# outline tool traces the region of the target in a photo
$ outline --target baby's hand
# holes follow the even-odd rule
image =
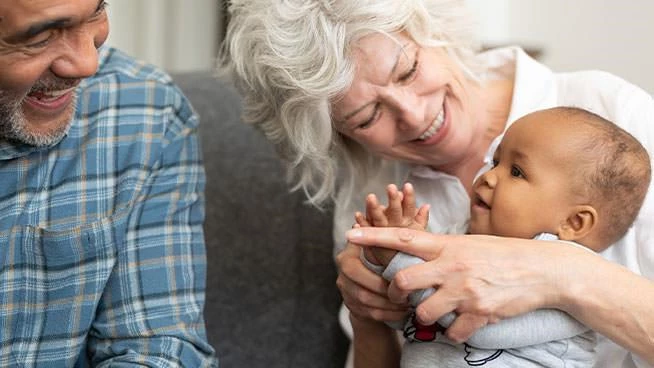
[[[406,183],[400,192],[396,186],[392,184],[387,187],[388,202],[388,206],[381,205],[374,194],[369,194],[366,199],[366,214],[365,216],[360,212],[355,213],[355,219],[358,226],[393,227],[404,227],[417,230],[425,230],[428,222],[429,209],[429,205],[423,205],[419,208],[416,208],[415,194],[413,186],[409,183]],[[364,253],[367,259],[374,263],[386,266],[397,252],[395,250],[377,247],[365,248]]]
[[[390,184],[387,188],[388,202],[388,206],[381,205],[374,194],[369,194],[366,199],[366,213],[365,217],[359,211],[355,215],[355,221],[361,226],[388,227],[404,227],[419,230],[425,230],[427,226],[429,213],[429,205],[423,205],[419,208],[416,208],[415,194],[413,186],[406,182],[401,193],[394,184]]]

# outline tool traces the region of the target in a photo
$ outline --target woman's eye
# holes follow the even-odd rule
[[[356,129],[366,129],[370,127],[374,121],[378,118],[380,109],[379,103],[377,103],[374,108],[373,113],[370,118],[369,118],[363,122],[356,126]]]
[[[106,1],[101,2],[96,10],[94,15],[97,16],[101,15],[106,10],[109,5]]]
[[[413,64],[410,70],[408,70],[405,74],[401,75],[399,79],[397,80],[400,82],[404,82],[409,80],[410,78],[414,76],[417,70],[418,66],[418,60],[416,59]]]

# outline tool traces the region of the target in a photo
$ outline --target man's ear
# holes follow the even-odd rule
[[[596,209],[589,205],[576,205],[571,211],[565,221],[560,224],[558,236],[562,240],[575,241],[583,238],[587,236],[595,226],[597,226],[599,218]]]

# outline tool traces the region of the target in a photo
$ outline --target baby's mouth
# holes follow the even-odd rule
[[[485,202],[479,195],[476,195],[475,198],[475,205],[482,208],[489,210],[491,209],[490,205]]]

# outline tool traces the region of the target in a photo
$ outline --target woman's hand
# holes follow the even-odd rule
[[[399,271],[389,287],[389,297],[396,301],[405,300],[410,291],[432,287],[438,288],[436,292],[417,307],[416,314],[421,323],[430,324],[452,310],[459,315],[447,331],[448,337],[458,341],[465,340],[483,325],[540,308],[555,308],[567,312],[582,323],[636,354],[650,365],[654,365],[654,317],[650,311],[654,301],[654,282],[630,271],[621,265],[607,261],[595,253],[559,242],[516,239],[477,235],[441,235],[400,228],[360,228],[347,231],[347,241],[364,246],[378,246],[387,247],[423,258],[428,262]]]
[[[409,293],[415,290],[436,287],[436,293],[417,306],[416,314],[421,323],[432,324],[446,313],[454,311],[459,316],[448,330],[448,336],[456,341],[464,341],[479,328],[487,324],[539,308],[552,307],[561,307],[562,278],[555,265],[564,265],[561,254],[566,250],[596,257],[588,252],[556,243],[473,235],[440,235],[399,228],[361,228],[348,231],[348,240],[365,246],[372,245],[388,247],[423,258],[426,263],[410,267],[397,273],[387,292],[391,300],[397,302],[405,301]]]
[[[366,318],[378,321],[395,321],[400,320],[407,314],[408,306],[405,302],[397,304],[390,301],[387,296],[388,282],[365,267],[359,257],[361,250],[359,246],[348,243],[346,247],[336,258],[339,271],[337,282],[345,304],[351,312],[359,318]]]

